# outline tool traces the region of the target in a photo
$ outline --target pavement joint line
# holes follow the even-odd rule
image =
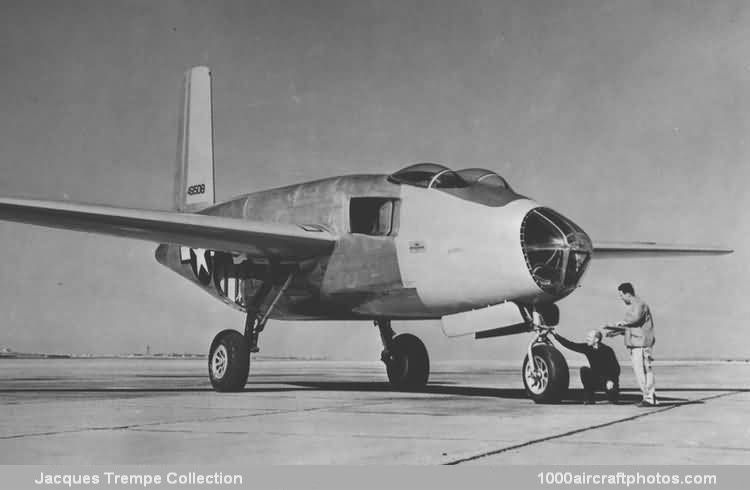
[[[733,390],[683,403],[674,404],[651,410],[631,416],[573,430],[540,438],[474,455],[456,459],[442,464],[445,465],[455,465],[476,460],[529,446],[562,438],[577,434],[626,422],[646,417],[654,414],[661,413],[683,406],[692,404],[696,402],[702,402],[710,400],[738,394],[743,392],[738,390]]]
[[[136,429],[183,423],[194,423],[209,422],[267,415],[274,415],[296,413],[301,413],[330,410],[338,407],[334,406],[332,407],[311,407],[306,409],[282,410],[266,410],[262,412],[257,412],[227,416],[213,417],[172,421],[162,421],[138,424],[129,424],[113,426],[87,427],[56,431],[39,432],[24,434],[16,434],[8,436],[0,436],[0,440],[8,440],[35,437],[41,437],[95,431],[111,431]],[[356,405],[345,406],[342,408],[351,408],[363,405],[358,404]]]

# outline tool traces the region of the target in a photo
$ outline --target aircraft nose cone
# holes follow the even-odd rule
[[[566,235],[566,239],[567,245],[571,252],[578,253],[586,253],[591,255],[593,251],[593,245],[591,240],[587,234],[574,223],[571,221],[567,221],[571,226],[577,228],[578,230]]]
[[[537,207],[528,212],[523,220],[521,228],[521,241],[524,255],[529,272],[536,283],[542,290],[556,297],[563,297],[574,290],[586,269],[593,250],[592,242],[586,233],[571,220],[549,208]]]

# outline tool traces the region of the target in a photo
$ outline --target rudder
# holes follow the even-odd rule
[[[198,66],[186,71],[185,76],[179,125],[176,180],[175,178],[174,207],[178,212],[196,212],[215,203],[212,111],[211,90],[211,74],[208,67]]]

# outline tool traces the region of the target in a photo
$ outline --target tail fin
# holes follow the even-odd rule
[[[208,67],[198,66],[186,71],[179,125],[176,183],[174,195],[176,211],[184,212],[196,212],[215,203],[214,180],[213,135],[211,91],[211,75]]]

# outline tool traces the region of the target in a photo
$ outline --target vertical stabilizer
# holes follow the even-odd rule
[[[176,184],[175,189],[175,209],[182,212],[196,212],[215,203],[214,184],[213,134],[211,90],[211,75],[208,67],[198,66],[186,71],[179,124]]]

